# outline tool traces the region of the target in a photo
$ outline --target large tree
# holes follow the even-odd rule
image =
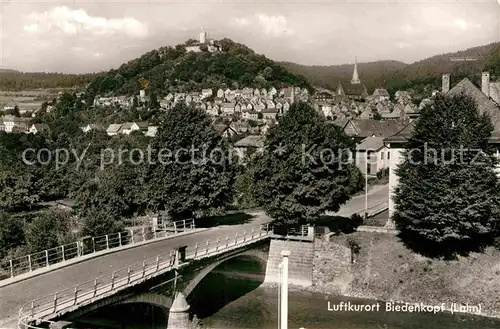
[[[235,165],[231,150],[228,144],[214,129],[210,118],[200,110],[183,104],[179,104],[165,115],[151,146],[151,155],[145,183],[150,192],[148,196],[150,210],[166,210],[173,218],[202,217],[224,210],[232,202],[232,198],[235,175]]]
[[[32,222],[28,224],[25,232],[26,242],[31,253],[33,253],[53,248],[66,243],[73,242],[76,237],[72,232],[71,215],[68,211],[54,210],[39,212]]]
[[[338,126],[328,123],[309,105],[305,103],[294,103],[286,114],[280,118],[278,124],[269,130],[263,154],[250,165],[254,167],[249,170],[253,182],[251,192],[256,200],[266,211],[272,217],[278,222],[286,225],[295,224],[302,224],[315,221],[327,211],[337,211],[341,205],[350,199],[350,195],[355,189],[352,185],[351,174],[353,170],[352,166],[349,162],[349,150],[353,148],[352,140],[346,136]]]
[[[475,249],[491,242],[498,233],[500,217],[500,186],[494,170],[496,162],[488,143],[493,127],[488,115],[480,115],[476,102],[471,97],[463,94],[455,96],[436,96],[433,103],[422,109],[419,119],[403,153],[404,159],[396,171],[400,181],[395,191],[395,212],[394,219],[403,239],[409,246],[422,252],[450,257],[456,253]]]
[[[8,251],[14,248],[24,244],[24,225],[22,221],[18,218],[9,215],[2,211],[0,211],[0,258],[6,255]]]

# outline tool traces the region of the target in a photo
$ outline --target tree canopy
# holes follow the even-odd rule
[[[248,172],[251,176],[250,180],[253,184],[250,191],[258,204],[263,207],[270,216],[280,223],[289,224],[303,224],[315,221],[327,211],[337,211],[341,205],[348,201],[355,188],[351,183],[353,169],[357,170],[349,161],[349,152],[354,146],[352,140],[344,134],[338,126],[328,123],[309,105],[305,103],[294,103],[286,114],[280,118],[277,125],[269,130],[263,154],[255,159]]]
[[[149,208],[156,210],[165,210],[174,218],[186,218],[194,216],[201,217],[224,209],[232,200],[233,187],[235,178],[234,161],[229,145],[214,129],[210,118],[201,110],[179,103],[175,108],[167,112],[155,138],[152,142],[152,161],[148,166],[145,181],[148,190]]]

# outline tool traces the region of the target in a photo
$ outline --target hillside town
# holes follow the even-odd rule
[[[410,93],[406,91],[397,91],[392,101],[386,89],[378,88],[369,96],[358,74],[357,64],[355,62],[351,82],[339,81],[337,91],[331,91],[319,88],[312,96],[306,88],[290,87],[279,90],[275,88],[265,89],[252,88],[234,89],[204,89],[197,92],[169,93],[159,101],[161,111],[167,111],[182,103],[204,111],[214,119],[214,127],[219,134],[235,141],[234,146],[243,158],[249,149],[262,150],[265,136],[270,127],[275,125],[279,117],[287,112],[291,105],[298,101],[311,103],[318,112],[333,123],[342,127],[347,134],[356,138],[357,144],[354,157],[359,168],[363,173],[374,174],[391,166],[389,145],[383,140],[396,134],[418,117],[421,109],[432,102],[430,98],[423,99],[418,106],[413,103]],[[150,137],[155,137],[158,126],[142,122],[118,122],[104,126],[98,122],[93,122],[79,128],[85,133],[92,131],[104,131],[108,136],[129,135],[135,131]],[[95,97],[93,106],[97,109],[111,106],[123,109],[131,109],[136,101],[141,108],[148,105],[150,99],[144,89],[134,96]],[[48,130],[47,124],[30,124],[29,118],[10,115],[1,116],[0,131],[11,132],[39,133]],[[500,107],[500,82],[491,82],[488,72],[482,72],[482,85],[480,90],[469,82],[466,91],[477,97],[478,91],[488,98],[490,107]],[[443,74],[442,79],[442,89],[433,91],[433,95],[440,93],[447,94],[450,90],[450,74]],[[10,106],[3,109],[10,110],[14,107]],[[36,109],[31,116],[36,117]],[[51,106],[46,111],[51,112]]]

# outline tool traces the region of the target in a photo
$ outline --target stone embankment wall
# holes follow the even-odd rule
[[[314,243],[313,274],[313,283],[311,290],[324,293],[343,294],[349,290],[353,277],[351,261],[351,252],[350,248],[328,241],[321,239],[316,239]]]
[[[312,241],[302,241],[284,240],[272,239],[270,245],[265,278],[264,283],[270,284],[279,283],[280,281],[280,264],[282,260],[281,251],[286,250],[290,251],[289,264],[289,284],[298,286],[307,287],[312,286],[313,268],[313,251],[314,245]]]

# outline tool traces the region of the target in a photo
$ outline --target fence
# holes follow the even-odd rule
[[[132,230],[95,237],[87,237],[75,242],[17,258],[4,261],[0,264],[0,270],[5,273],[10,277],[14,277],[26,273],[30,272],[79,257],[101,251],[161,238],[195,228],[194,219],[175,221],[163,231],[148,230],[144,227],[141,229]]]
[[[301,236],[303,237],[308,235],[308,225],[302,225],[300,226],[294,227],[278,226],[274,226],[274,233],[277,234],[284,236]]]
[[[153,217],[149,216],[139,216],[141,217],[128,218],[124,220],[123,219],[123,224],[127,227],[146,226],[146,227],[151,226],[153,219]]]
[[[233,250],[245,245],[261,240],[270,236],[272,232],[268,225],[263,225],[231,235],[222,236],[212,240],[185,247],[183,255],[177,250],[172,250],[168,252],[118,270],[109,274],[45,296],[27,303],[20,309],[18,317],[18,329],[37,328],[38,324],[45,320],[42,318],[61,312],[77,305],[81,305],[90,303],[100,296],[121,290],[132,285],[169,271],[183,265],[183,260],[196,260]]]

